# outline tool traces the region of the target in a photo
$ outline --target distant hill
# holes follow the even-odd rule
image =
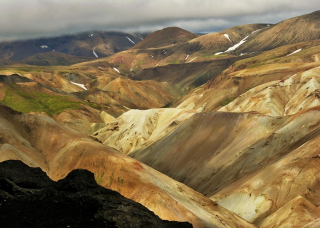
[[[199,36],[195,34],[185,30],[178,27],[168,27],[161,30],[156,31],[150,34],[141,42],[134,47],[134,49],[157,48],[169,45],[172,45],[186,42]]]
[[[270,27],[270,28],[257,33],[249,40],[240,46],[236,51],[236,53],[245,53],[255,51],[255,52],[260,51],[259,52],[273,49],[280,46],[313,40],[320,39],[320,11],[315,11],[315,12],[308,14],[288,19]]]
[[[86,61],[89,61],[93,59],[93,57],[84,57],[71,55],[55,51],[50,51],[52,52],[39,53],[28,57],[20,61],[22,63],[30,65],[47,66],[66,66]]]
[[[84,33],[73,35],[58,36],[49,38],[41,38],[32,40],[28,40],[0,43],[0,59],[21,60],[30,56],[41,53],[55,51],[76,56],[89,57],[105,57],[130,48],[142,40],[145,35],[136,33],[137,34],[133,34],[118,32],[87,32]]]

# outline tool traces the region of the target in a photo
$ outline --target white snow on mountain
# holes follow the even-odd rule
[[[232,51],[236,49],[244,43],[245,43],[248,37],[253,34],[261,30],[262,29],[259,29],[252,32],[252,33],[244,38],[238,43],[229,48],[225,51],[223,52],[218,52],[214,54],[217,55],[218,55],[223,53]],[[226,35],[228,34],[223,34]]]
[[[119,73],[121,72],[117,69],[118,68],[113,67],[113,69]]]
[[[196,59],[196,58],[199,56],[195,57],[188,62],[189,63]]]
[[[225,37],[232,43],[232,42],[228,34],[224,34]]]
[[[301,51],[303,49],[299,48],[301,49],[298,49],[295,51],[287,55],[288,56],[295,54]]]
[[[88,90],[87,89],[84,85],[85,84],[81,84],[73,82],[70,81],[70,83],[74,84],[84,89],[84,90]]]
[[[126,36],[126,37],[131,43],[136,44],[135,42],[130,39],[130,38]]]
[[[98,58],[98,56],[94,50],[92,50],[95,57]]]

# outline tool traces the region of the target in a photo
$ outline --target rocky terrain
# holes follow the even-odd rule
[[[319,160],[320,120],[320,69],[319,10],[312,13],[285,20],[276,24],[256,24],[240,25],[218,32],[199,36],[183,29],[175,27],[165,28],[150,34],[135,45],[123,33],[119,42],[126,40],[132,44],[129,48],[112,54],[105,52],[103,58],[85,59],[81,53],[58,54],[40,53],[23,60],[1,59],[0,65],[0,161],[19,160],[31,167],[39,167],[48,175],[47,180],[54,195],[59,195],[63,185],[72,188],[74,175],[92,176],[88,171],[72,171],[79,169],[90,170],[100,188],[92,180],[86,179],[91,187],[74,192],[99,203],[89,206],[94,208],[87,216],[99,227],[105,220],[111,228],[116,223],[103,213],[107,210],[103,193],[110,189],[146,207],[163,220],[176,221],[172,223],[157,221],[158,226],[191,225],[196,228],[209,227],[318,227],[320,223]],[[34,189],[6,179],[3,186],[10,186],[1,197],[18,197],[17,192],[31,195],[40,208],[39,195],[49,191],[43,186]],[[38,217],[27,213],[27,225],[32,226]],[[130,214],[145,225],[147,221],[139,220],[145,211]],[[75,201],[68,201],[70,190],[63,188],[69,192],[62,197],[68,197],[64,201],[74,205]],[[87,224],[82,215],[77,226]],[[74,216],[84,213],[80,206]],[[83,40],[92,39],[91,34]],[[126,217],[119,211],[122,219]]]
[[[1,216],[0,221],[2,226],[11,227],[118,227],[156,227],[162,228],[181,227],[189,228],[193,226],[188,223],[184,223],[163,221],[153,213],[141,205],[131,200],[125,198],[116,192],[102,187],[97,184],[92,173],[86,170],[74,170],[65,177],[57,182],[52,181],[40,168],[31,168],[19,161],[7,161],[0,164],[0,208]],[[24,219],[17,219],[17,214],[22,218]]]
[[[125,155],[108,146],[103,145],[93,138],[73,130],[58,123],[51,118],[37,115],[19,113],[5,106],[1,105],[0,120],[0,136],[1,140],[0,155],[0,161],[13,160],[20,160],[29,166],[34,167],[40,167],[51,179],[56,181],[65,177],[74,169],[85,169],[94,173],[97,183],[104,187],[117,191],[124,196],[142,204],[152,211],[162,219],[174,221],[187,221],[192,223],[193,227],[223,227],[227,224],[232,227],[238,224],[243,227],[255,227],[250,224],[233,213],[225,209],[203,195],[136,160]]]

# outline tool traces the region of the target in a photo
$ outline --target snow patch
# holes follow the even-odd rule
[[[49,47],[46,45],[42,45],[40,46],[42,49],[47,48]]]
[[[94,34],[90,34],[89,37],[92,37],[93,35]]]
[[[196,58],[199,56],[195,57],[188,62],[189,63],[196,59]]]
[[[213,55],[219,55],[225,53],[223,52],[218,52]]]
[[[246,42],[246,39],[250,36],[246,36],[245,38],[240,41],[240,42],[229,48],[224,52],[227,52],[232,51],[236,49],[244,43]]]
[[[98,58],[98,56],[94,50],[92,50],[95,57]]]
[[[228,34],[224,34],[225,37],[232,43],[232,42]]]
[[[185,59],[185,61],[188,59],[189,55],[187,55]]]
[[[166,52],[167,51],[163,50],[163,53],[166,54]]]
[[[259,29],[254,31],[249,35],[247,36],[238,43],[231,47],[226,51],[225,52],[233,51],[234,50],[240,46],[244,43],[245,43],[248,37],[253,34],[261,30],[262,29]]]
[[[218,52],[214,54],[217,55],[227,52],[233,51],[243,44],[244,43],[245,43],[248,37],[253,34],[261,30],[262,29],[259,29],[254,31],[249,35],[247,36],[238,43],[229,48],[225,51],[223,52]],[[223,34],[226,35],[228,34]]]
[[[149,55],[153,58],[155,56],[151,55]]]
[[[119,73],[121,72],[117,69],[118,68],[113,67],[113,69]]]
[[[84,85],[85,84],[81,84],[73,82],[70,81],[70,83],[74,84],[84,89],[84,90],[88,90],[87,89]]]
[[[250,34],[253,34],[261,30],[262,29],[259,29],[254,31]]]
[[[287,55],[288,56],[295,54],[301,51],[302,49],[301,48]]]
[[[130,39],[130,38],[126,36],[126,37],[131,43],[136,44],[135,42]]]

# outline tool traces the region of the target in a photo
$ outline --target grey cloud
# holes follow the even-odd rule
[[[236,25],[240,24],[255,23],[276,23],[282,20],[314,11],[320,8],[320,2],[317,0],[281,0],[173,0],[89,0],[0,0],[0,40],[8,40],[67,34],[91,30],[120,31],[152,31],[169,26],[178,26],[193,32],[207,31],[216,31]]]

